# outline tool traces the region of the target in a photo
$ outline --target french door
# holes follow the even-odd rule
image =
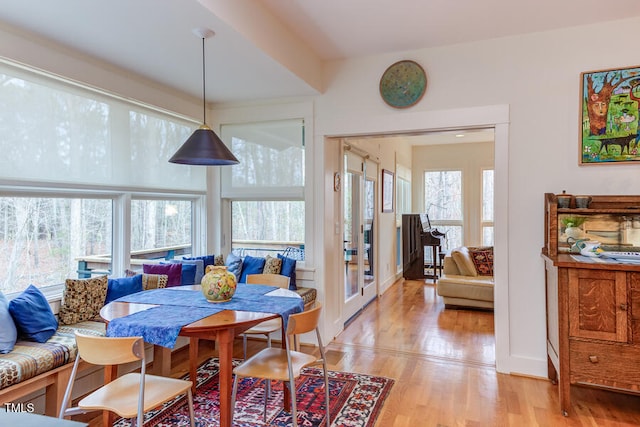
[[[377,260],[376,224],[377,164],[362,157],[352,152],[347,152],[344,157],[343,202],[343,241],[344,271],[343,318],[346,322],[357,313],[370,301],[376,297],[377,291],[376,276]]]

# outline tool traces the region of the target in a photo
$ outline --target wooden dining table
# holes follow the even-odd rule
[[[279,314],[261,312],[226,309],[183,326],[178,335],[190,338],[189,354],[190,378],[193,383],[192,388],[195,394],[198,359],[198,339],[215,340],[218,348],[219,365],[220,427],[231,427],[232,423],[231,415],[232,411],[231,405],[233,360],[233,345],[235,337],[252,327],[266,320],[278,318]],[[100,310],[100,316],[107,322],[158,306],[158,304],[149,304],[114,301],[107,304]],[[158,375],[169,376],[171,367],[171,348],[154,345],[154,358],[152,372]],[[107,367],[105,371],[105,382],[111,381],[117,377],[117,367]],[[111,426],[113,422],[113,415],[103,414],[103,425]],[[182,286],[175,289],[183,289],[201,290],[199,285]],[[285,386],[285,402],[289,397]],[[290,292],[292,297],[300,297],[294,292]],[[285,336],[283,327],[282,336]],[[286,345],[283,339],[282,346]]]

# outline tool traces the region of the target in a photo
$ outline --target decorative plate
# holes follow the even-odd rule
[[[379,87],[380,93],[384,101],[389,105],[395,108],[406,108],[414,105],[421,99],[425,92],[427,85],[427,79],[425,71],[419,64],[414,61],[408,60],[403,60],[395,63],[388,67],[381,77]]]

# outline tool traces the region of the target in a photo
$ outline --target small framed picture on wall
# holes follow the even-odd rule
[[[384,169],[382,171],[382,183],[381,187],[382,191],[381,198],[382,196],[382,213],[394,213],[394,172]]]

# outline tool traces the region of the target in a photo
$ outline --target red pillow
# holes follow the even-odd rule
[[[493,276],[493,247],[482,247],[472,248],[468,248],[470,256],[472,260],[476,270],[479,276]]]
[[[146,274],[163,274],[168,276],[167,287],[181,286],[182,264],[178,263],[173,264],[143,264],[143,272]]]

